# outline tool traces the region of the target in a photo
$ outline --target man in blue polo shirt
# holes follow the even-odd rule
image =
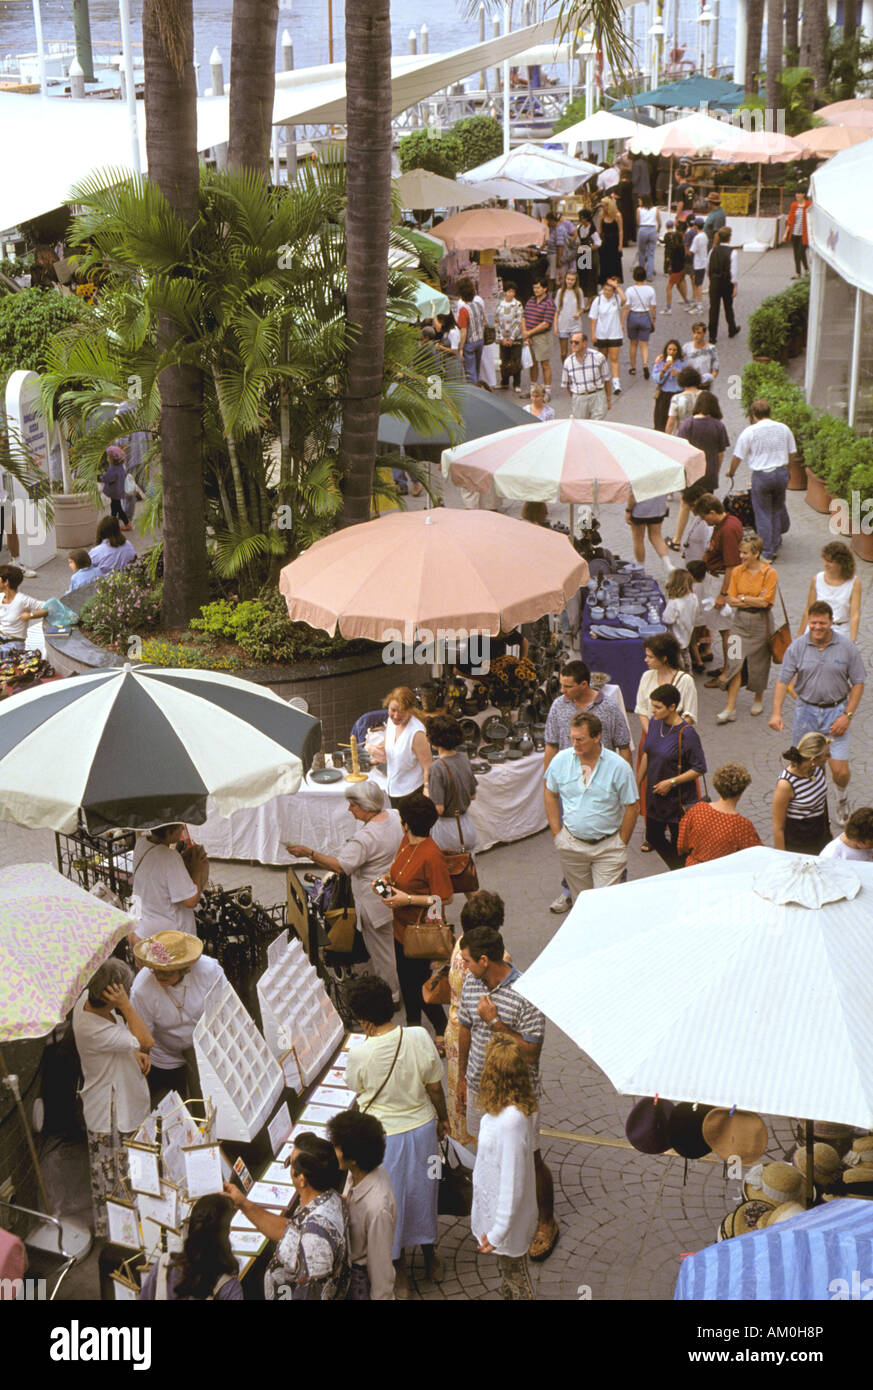
[[[573,717],[570,728],[570,748],[558,753],[552,760],[546,775],[545,809],[565,878],[574,898],[583,890],[619,883],[627,864],[627,846],[639,813],[639,795],[631,767],[621,756],[602,747],[602,727],[600,719],[592,713],[580,713]]]
[[[808,612],[808,629],[788,646],[774,690],[770,727],[783,731],[782,709],[789,685],[793,686],[796,698],[792,728],[792,742],[796,746],[803,734],[812,731],[824,733],[833,740],[829,749],[829,763],[837,794],[836,821],[845,826],[851,811],[848,799],[849,769],[849,734],[851,723],[863,695],[867,672],[856,644],[832,629],[833,612],[829,604],[820,600],[810,605]]]

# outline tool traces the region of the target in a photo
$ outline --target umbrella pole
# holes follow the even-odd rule
[[[762,164],[759,162],[758,167],[757,194],[756,205],[756,223],[760,218],[760,204],[761,190],[762,168]]]
[[[670,157],[669,177],[668,200],[668,207],[667,212],[669,216],[671,210],[672,196],[673,164],[673,156]]]
[[[39,1192],[46,1214],[52,1214],[30,1126],[21,1098],[18,1077],[12,1077],[8,1071],[2,1049],[0,1047],[0,1071],[2,1075],[4,1084],[13,1094],[21,1123],[34,1167]]]
[[[806,1176],[805,1181],[804,1203],[807,1208],[811,1208],[814,1203],[814,1122],[808,1119],[805,1123]]]
[[[572,542],[574,535],[574,505],[571,501],[569,505],[569,523],[570,537]]]

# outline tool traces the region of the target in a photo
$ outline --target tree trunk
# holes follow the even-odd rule
[[[270,177],[269,160],[275,87],[276,48],[279,0],[233,0],[230,79],[228,164],[231,169],[246,167],[259,172],[266,183]]]
[[[799,22],[799,0],[785,0],[784,21],[784,58],[786,67],[798,66],[799,54],[798,32]]]
[[[166,628],[184,627],[208,599],[205,504],[202,461],[201,378],[197,369],[172,367],[160,375],[164,574],[162,620]],[[149,176],[187,227],[194,226],[198,216],[200,174],[196,138],[196,88],[193,64],[193,0],[145,0],[142,19],[145,80],[146,145]],[[157,337],[162,348],[172,344],[179,334],[168,316],[159,316]]]
[[[812,38],[809,65],[815,79],[816,90],[823,91],[828,84],[828,48],[829,22],[827,0],[807,0],[812,9]]]
[[[758,87],[757,76],[760,69],[760,65],[764,9],[764,0],[748,0],[747,13],[747,43],[746,66],[744,78],[745,93],[749,95],[757,95]]]
[[[348,271],[347,316],[356,336],[348,351],[346,389],[340,446],[340,463],[344,501],[338,525],[347,526],[369,519],[383,375],[391,201],[391,57],[390,0],[358,0],[346,6],[347,182],[347,259]]]
[[[844,0],[843,40],[850,43],[855,38],[857,31],[857,0]]]
[[[776,113],[780,105],[780,78],[783,66],[783,0],[767,0],[767,41],[766,64],[766,104],[768,119],[765,123],[766,128],[775,130],[777,126]]]

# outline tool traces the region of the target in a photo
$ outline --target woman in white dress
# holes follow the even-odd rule
[[[409,794],[427,789],[427,773],[432,761],[432,753],[423,722],[416,716],[415,696],[409,687],[396,687],[386,696],[383,705],[387,710],[388,719],[383,749],[376,747],[370,749],[371,762],[385,763],[389,800],[395,809],[400,799]]]
[[[583,331],[584,298],[579,287],[577,270],[573,267],[565,272],[563,282],[556,295],[556,313],[553,323],[553,334],[559,339],[561,358],[562,362],[567,358],[570,335]]]
[[[495,1254],[502,1279],[501,1296],[504,1300],[534,1300],[529,1275],[527,1253],[537,1225],[537,1212],[534,1155],[538,1110],[529,1068],[513,1039],[497,1034],[489,1042],[478,1092],[482,1114],[473,1179],[471,1227],[480,1254]]]
[[[825,545],[821,553],[824,569],[816,574],[811,582],[806,606],[803,613],[797,634],[798,638],[807,628],[809,607],[814,601],[826,601],[833,611],[833,630],[855,642],[859,631],[862,592],[860,579],[856,576],[854,555],[850,548],[842,542],[834,541]]]

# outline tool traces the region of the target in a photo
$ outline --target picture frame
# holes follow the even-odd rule
[[[135,1204],[114,1197],[110,1197],[105,1200],[109,1237],[112,1242],[134,1249],[142,1249],[138,1211]]]
[[[155,1145],[148,1145],[126,1139],[122,1141],[127,1151],[130,1187],[134,1193],[155,1197],[161,1196],[160,1149]]]
[[[203,1196],[222,1192],[223,1182],[220,1148],[218,1143],[185,1146],[182,1150],[185,1172],[185,1184],[188,1201],[194,1201]]]

